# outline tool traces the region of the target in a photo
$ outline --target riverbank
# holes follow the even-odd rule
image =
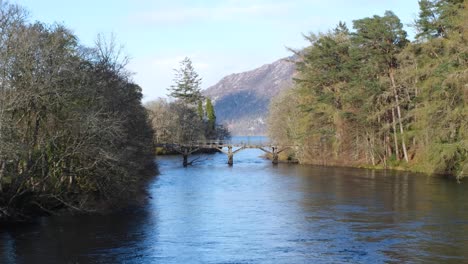
[[[293,164],[300,164],[299,160],[296,159],[291,156],[282,156],[281,152],[278,157],[278,163]],[[264,153],[266,154],[261,155],[261,157],[267,159],[271,161],[273,161],[273,155],[268,153]]]
[[[125,190],[120,191],[120,195],[104,196],[94,193],[77,194],[69,193],[67,194],[75,197],[74,202],[66,201],[59,197],[47,193],[31,192],[23,194],[23,199],[10,207],[0,206],[0,225],[12,225],[20,223],[31,223],[42,217],[57,216],[98,215],[110,214],[127,208],[142,205],[148,200],[147,186],[159,173],[159,169],[154,160],[150,163],[145,165],[142,169],[138,171],[138,177],[135,176],[135,182]],[[51,197],[46,200],[45,197]]]
[[[302,162],[297,159],[293,159],[289,155],[279,154],[279,163],[294,163],[304,165],[332,167],[350,168],[365,169],[385,171],[385,170],[394,171],[408,172],[415,173],[421,173],[427,175],[431,175],[443,177],[453,179],[458,181],[462,181],[464,177],[468,177],[466,174],[460,175],[456,175],[448,173],[442,173],[432,172],[419,165],[413,165],[413,167],[411,163],[405,165],[401,163],[397,165],[386,164],[387,166],[380,165],[376,165],[354,164],[345,164],[336,162],[332,162],[332,160],[328,160],[327,162]],[[265,158],[271,159],[271,155],[265,155]],[[290,162],[291,158],[293,162]]]

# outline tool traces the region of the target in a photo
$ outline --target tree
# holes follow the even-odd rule
[[[293,88],[273,99],[270,107],[269,136],[275,143],[295,145],[294,153],[300,162],[314,164],[395,167],[431,173],[449,174],[460,178],[468,176],[468,90],[466,84],[468,80],[468,23],[468,2],[457,0],[440,0],[436,1],[420,1],[421,9],[420,17],[426,18],[419,27],[425,35],[411,44],[406,38],[406,34],[399,19],[392,12],[386,12],[384,16],[375,16],[354,21],[354,32],[349,33],[341,23],[334,31],[309,36],[310,46],[298,53],[297,72]],[[399,162],[403,157],[406,162]]]
[[[456,175],[460,178],[468,175],[468,88],[466,84],[468,80],[468,31],[468,1],[437,1],[439,4],[436,10],[438,19],[444,25],[444,34],[440,36],[433,36],[413,45],[411,51],[414,57],[412,63],[417,64],[416,79],[413,84],[417,89],[417,99],[418,107],[413,111],[416,121],[414,125],[416,131],[419,154],[417,159],[421,166],[432,172]],[[444,7],[442,16],[440,7]]]
[[[177,124],[176,113],[171,111],[170,104],[167,100],[161,98],[150,102],[146,105],[154,132],[154,143],[170,143],[175,142],[174,134],[175,134],[173,129]]]
[[[298,105],[302,104],[304,99],[298,91],[297,87],[291,89],[286,89],[273,98],[269,106],[268,125],[268,136],[276,145],[297,145],[299,146],[291,156],[295,156],[302,162],[311,162],[308,160],[302,158],[313,150],[308,148],[304,143],[308,140],[306,138],[316,131],[312,130],[309,122],[310,118]],[[305,99],[310,103],[310,97],[309,100]],[[311,120],[312,124],[315,120]]]
[[[171,96],[178,100],[168,103],[164,101],[152,102],[147,105],[153,125],[153,129],[156,131],[155,140],[159,143],[186,143],[198,140],[220,138],[220,139],[229,137],[229,132],[223,127],[218,128],[215,126],[216,118],[212,104],[210,99],[208,99],[204,110],[202,97],[200,90],[201,79],[195,71],[189,58],[185,58],[180,64],[180,69],[176,70],[176,75],[174,79],[175,84],[170,87],[169,91]]]
[[[216,123],[216,118],[215,111],[210,98],[207,98],[206,101],[206,112],[208,120],[208,125],[210,130],[214,131]]]
[[[180,62],[180,68],[175,70],[176,74],[174,80],[175,84],[168,89],[170,93],[169,96],[180,100],[187,104],[194,104],[202,100],[202,96],[200,90],[201,80],[202,80],[196,72],[192,64],[192,61],[187,57]]]
[[[200,119],[199,114],[191,107],[180,101],[170,102],[170,103],[163,99],[158,99],[160,100],[150,102],[146,105],[155,133],[154,138],[156,143],[178,143],[191,142],[196,140],[211,139],[220,139],[229,138],[230,136],[229,132],[222,126],[210,126],[210,122],[204,119]],[[207,109],[213,108],[208,106]]]
[[[111,42],[98,41],[93,49],[82,47],[70,30],[60,25],[51,26],[38,22],[30,24],[24,20],[21,8],[0,2],[0,190],[0,221],[5,218],[26,217],[39,212],[51,213],[61,209],[80,211],[93,211],[102,206],[117,207],[134,200],[148,176],[154,175],[153,144],[153,132],[147,117],[146,111],[141,104],[141,88],[132,82],[125,66],[126,59],[121,60]]]
[[[414,22],[418,33],[415,38],[422,40],[428,40],[434,38],[442,37],[446,38],[449,32],[460,26],[457,20],[459,13],[459,11],[463,9],[463,4],[464,0],[420,0],[419,3],[420,10],[418,19]]]
[[[356,30],[353,40],[358,48],[356,50],[362,60],[364,58],[368,64],[375,66],[378,71],[382,71],[381,73],[387,75],[390,81],[390,87],[393,94],[395,107],[397,114],[398,121],[401,137],[403,154],[407,163],[409,159],[406,146],[402,113],[399,95],[395,78],[395,72],[398,66],[397,56],[408,43],[406,38],[407,34],[404,30],[399,18],[392,11],[386,11],[384,17],[376,16],[376,15],[371,18],[366,18],[353,21],[354,27]]]
[[[287,93],[281,96],[283,100],[270,104],[270,111],[274,112],[269,119],[274,121],[276,116],[280,122],[276,127],[271,126],[270,133],[279,135],[283,138],[288,135],[291,141],[301,145],[301,152],[297,155],[300,160],[312,160],[317,163],[332,162],[336,159],[351,161],[352,155],[350,145],[354,142],[355,132],[348,119],[354,115],[356,111],[348,105],[349,91],[354,74],[350,68],[350,48],[351,44],[349,31],[346,25],[340,21],[336,28],[326,33],[314,34],[306,37],[312,45],[301,52],[295,52],[300,58],[296,65],[298,73],[295,79],[295,93]],[[293,103],[298,103],[298,110],[291,110]],[[290,113],[295,116],[282,118],[285,114],[280,112]],[[288,129],[280,133],[282,126]],[[287,104],[281,107],[280,104]]]
[[[149,112],[150,119],[152,123],[155,132],[154,137],[156,143],[185,143],[204,139],[204,121],[200,119],[198,113],[194,111],[194,109],[180,101],[170,103],[163,99],[158,99],[160,100],[150,102],[146,106]]]
[[[201,100],[199,101],[198,102],[198,107],[197,109],[198,115],[201,121],[202,120],[203,120],[205,116],[205,113],[203,108],[203,104]]]

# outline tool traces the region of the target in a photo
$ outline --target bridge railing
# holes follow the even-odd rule
[[[236,137],[229,140],[213,139],[215,140],[207,140],[203,139],[183,142],[162,143],[158,143],[157,145],[164,146],[191,146],[195,147],[212,146],[210,147],[219,146],[264,146],[264,147],[278,145],[271,141],[265,137]]]
[[[277,147],[281,148],[290,147],[297,148],[297,145],[289,145],[279,144],[266,140],[256,140],[258,139],[251,140],[237,139],[235,140],[197,140],[186,142],[161,143],[157,143],[156,146],[160,147],[173,148],[187,147],[196,148],[215,148],[232,146],[235,147],[246,147],[250,148],[255,147],[253,148],[264,147]]]
[[[246,139],[236,139],[234,140],[197,140],[189,142],[184,143],[180,143],[178,144],[197,146],[214,146],[219,145],[217,146],[238,145],[242,145],[249,146],[253,145],[262,146],[267,146],[272,144],[268,140],[264,140],[252,139],[254,140]]]

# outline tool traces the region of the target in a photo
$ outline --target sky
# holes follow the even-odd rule
[[[284,57],[292,55],[288,48],[299,49],[306,47],[308,43],[303,36],[312,33],[324,32],[335,27],[339,21],[344,21],[351,29],[353,20],[376,15],[383,15],[386,10],[392,10],[407,27],[410,36],[415,34],[410,26],[418,14],[418,0],[222,0],[39,0],[9,0],[26,8],[29,12],[30,20],[48,23],[60,23],[73,31],[84,45],[92,47],[98,34],[113,35],[131,60],[127,67],[133,74],[133,80],[142,87],[145,101],[153,100],[159,97],[167,97],[167,89],[173,83],[174,69],[179,68],[179,62],[185,57],[189,57],[192,61],[196,71],[203,78],[202,85],[203,89],[215,84],[223,77],[230,74],[251,70]]]

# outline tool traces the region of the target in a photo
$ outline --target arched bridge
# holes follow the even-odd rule
[[[271,155],[273,164],[278,164],[278,155],[282,152],[289,148],[294,146],[280,146],[275,144],[260,142],[236,142],[221,140],[208,140],[206,141],[196,141],[184,143],[172,143],[156,144],[157,147],[163,147],[167,149],[171,149],[179,153],[183,156],[183,165],[184,167],[188,165],[188,156],[193,153],[199,150],[204,149],[214,149],[218,151],[227,155],[227,164],[231,166],[234,164],[234,155],[239,152],[245,149],[259,149]]]

